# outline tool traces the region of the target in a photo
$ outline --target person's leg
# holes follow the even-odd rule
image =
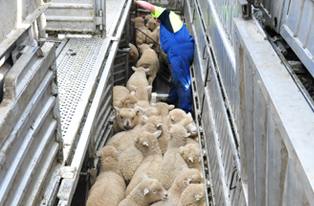
[[[180,104],[179,107],[180,108],[187,112],[191,112],[192,114],[192,99],[191,86],[190,69],[189,71],[190,66],[190,62],[193,57],[194,50],[192,41],[188,43],[184,44],[180,44],[175,47],[171,48],[169,52],[169,58],[172,69],[172,71],[173,83],[177,90],[178,95]]]
[[[178,93],[177,89],[174,83],[172,81],[171,87],[169,91],[168,96],[166,100],[167,102],[171,102],[171,103],[176,105],[176,103],[177,105],[179,100]]]

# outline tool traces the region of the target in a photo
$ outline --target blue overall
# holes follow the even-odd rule
[[[168,31],[160,22],[160,41],[162,50],[167,54],[168,61],[171,67],[172,71],[172,76],[173,80],[171,88],[167,100],[173,102],[177,103],[179,100],[179,108],[183,109],[186,112],[192,112],[192,103],[191,82],[190,71],[189,69],[193,59],[194,51],[194,40],[185,25],[178,31],[174,33]]]

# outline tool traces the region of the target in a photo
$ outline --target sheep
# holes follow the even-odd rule
[[[177,125],[173,125],[169,132],[170,136],[166,153],[165,152],[164,157],[160,170],[160,174],[159,179],[165,189],[169,189],[173,182],[175,178],[180,172],[183,169],[188,167],[186,163],[182,157],[179,152],[180,147],[185,145],[186,143],[186,138],[190,135],[182,125],[176,124]]]
[[[151,106],[147,107],[144,111],[144,113],[147,117],[154,116],[158,116],[158,111],[155,107]]]
[[[139,124],[141,115],[141,112],[139,108],[134,109],[130,108],[123,108],[113,107],[116,109],[117,113],[116,112],[116,117],[113,122],[113,130],[114,134],[118,132],[132,129],[134,127]]]
[[[186,144],[185,146],[181,146],[179,150],[180,154],[183,158],[187,164],[189,168],[194,168],[198,169],[201,174],[202,172],[201,155],[201,151],[198,144]]]
[[[150,68],[149,69],[149,70],[146,74],[148,78],[148,82],[151,86],[156,76],[159,69],[159,60],[157,55],[155,51],[152,49],[150,48],[154,45],[150,44],[143,44],[139,46],[138,46],[141,57],[138,61],[136,65],[138,67]]]
[[[150,14],[147,14],[144,18],[145,25],[147,23],[149,19],[153,18],[154,17]]]
[[[159,38],[160,34],[160,26],[159,26],[153,31],[152,32],[150,38],[147,39],[147,44],[153,44],[152,48],[156,53],[158,57],[159,61],[160,61],[159,57],[160,51],[162,51],[160,46],[160,42]]]
[[[178,204],[178,206],[204,206],[206,205],[205,194],[205,187],[204,183],[200,183],[202,184],[191,184],[185,189],[181,195],[180,200]]]
[[[86,205],[89,206],[115,205],[116,205],[125,198],[125,190],[126,186],[121,173],[118,166],[118,156],[117,158],[118,152],[114,147],[110,146],[106,146],[102,148],[100,153],[101,157],[101,172],[97,178],[95,183],[90,190]]]
[[[125,199],[120,202],[118,206],[148,206],[152,203],[161,200],[165,200],[167,197],[167,192],[162,186],[160,182],[156,179],[149,178],[145,175],[142,176],[144,176],[142,181],[137,185]]]
[[[140,101],[137,101],[136,105],[140,107],[145,111],[147,107],[148,109],[150,107],[150,104],[147,102],[149,101],[142,100],[138,100]]]
[[[138,135],[142,133],[143,131],[147,131],[153,133],[157,131],[160,126],[160,122],[159,117],[155,116],[156,117],[151,117],[144,120],[144,125],[138,124],[134,129],[129,131],[121,132],[115,135],[108,141],[107,145],[115,146],[120,153],[118,158],[119,162],[120,169],[123,175],[124,181],[128,182],[131,180],[135,172],[140,165],[143,159],[143,154],[135,147],[134,142]]]
[[[148,19],[148,20],[146,24],[146,26],[149,30],[154,31],[159,25],[159,24],[156,19],[152,18]]]
[[[154,107],[158,110],[159,116],[162,116],[167,117],[169,113],[169,111],[175,108],[175,106],[173,105],[168,105],[167,103],[161,102],[159,102],[155,104]]]
[[[145,173],[148,177],[153,178],[157,178],[158,176],[159,169],[163,159],[161,151],[158,142],[157,138],[160,136],[161,132],[160,130],[157,130],[154,134],[144,131],[138,135],[137,139],[135,141],[135,145],[138,150],[142,152],[143,156],[143,160],[141,164],[137,169],[132,179],[127,187],[126,191],[126,195],[128,195],[132,190],[135,186],[141,182],[141,177],[142,173]]]
[[[134,94],[130,94],[130,92],[126,87],[119,85],[113,87],[113,105],[114,107],[123,108],[134,108],[134,107],[138,100],[137,99]]]
[[[136,104],[138,105],[142,105],[140,106],[146,108],[148,104],[149,107],[149,103],[151,99],[151,94],[152,86],[146,86],[148,87],[142,86],[138,86],[130,85],[129,87],[134,93],[135,91],[135,96],[137,99],[138,100]]]
[[[151,36],[151,32],[144,24],[144,19],[141,17],[137,17],[133,20],[132,20],[136,29],[136,45],[138,46],[144,43],[146,43],[147,38],[149,38],[146,36]]]
[[[186,113],[184,110],[178,108],[171,110],[169,113],[169,120],[168,124],[170,127],[170,124],[176,124],[178,123],[184,126],[191,134],[191,136],[196,136],[197,134],[197,129],[196,124],[193,119],[191,113],[186,114]]]
[[[140,67],[136,68],[137,67],[132,67],[132,68],[135,72],[131,75],[127,82],[127,87],[131,92],[134,91],[136,96],[139,102],[141,100],[148,101],[149,103],[151,96],[151,91],[152,87],[150,86],[146,77],[146,76],[150,69],[149,68],[145,69],[144,67]]]
[[[131,43],[129,43],[130,50],[129,53],[129,63],[133,66],[135,66],[139,58],[139,53],[136,47]]]
[[[197,169],[193,169],[185,168],[185,169],[181,171],[179,175],[176,178],[174,182],[168,191],[168,196],[167,200],[163,201],[155,202],[157,203],[152,204],[152,206],[177,206],[180,200],[180,197],[185,188],[191,184],[198,184],[202,182],[202,178],[199,171]]]

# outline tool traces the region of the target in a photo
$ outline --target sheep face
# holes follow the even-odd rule
[[[197,136],[197,128],[196,124],[193,119],[190,113],[188,113],[186,117],[180,121],[180,125],[181,123],[187,130],[191,135],[192,136]]]
[[[122,108],[117,110],[116,120],[118,127],[122,129],[123,130],[129,130],[133,128],[138,124],[138,120],[140,113],[140,111],[136,109],[126,108]]]
[[[133,21],[136,28],[143,27],[144,25],[144,19],[141,17],[137,17],[133,20],[131,21]]]
[[[142,192],[145,197],[145,199],[148,199],[150,203],[155,202],[161,200],[166,200],[168,195],[166,190],[162,187],[161,183],[156,179],[152,179],[148,178],[148,179],[142,181],[142,182],[146,182],[145,186],[142,190]]]
[[[189,166],[197,163],[201,164],[201,152],[197,145],[191,144],[187,144],[186,146],[180,147],[180,154]]]

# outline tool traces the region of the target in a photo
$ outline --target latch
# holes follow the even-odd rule
[[[251,15],[251,4],[246,0],[239,0],[239,3],[241,7],[241,13],[243,18],[249,18]]]

